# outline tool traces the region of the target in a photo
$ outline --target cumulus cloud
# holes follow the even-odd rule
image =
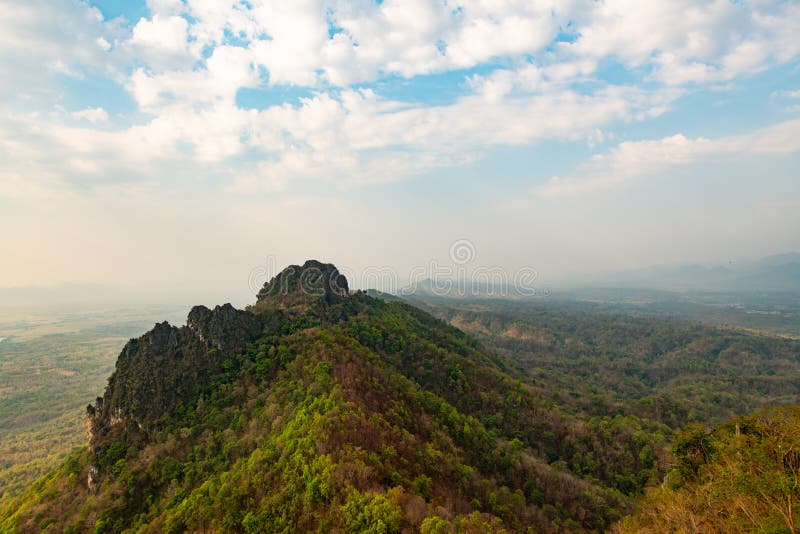
[[[54,92],[53,81],[57,75],[80,77],[88,70],[102,70],[106,67],[109,44],[114,38],[117,29],[112,25],[105,24],[102,15],[97,9],[77,0],[32,0],[24,2],[9,0],[0,0],[0,72],[4,73],[0,80],[0,100],[6,103],[19,100],[31,100],[44,95],[52,97]]]
[[[524,64],[514,69],[498,69],[487,75],[473,75],[467,79],[468,85],[489,100],[501,100],[513,94],[524,94],[550,92],[564,89],[575,83],[585,81],[591,81],[597,65],[595,61],[589,60],[575,60],[541,67],[535,64],[529,63]]]
[[[497,5],[481,1],[465,0],[452,4],[422,0],[388,0],[380,3],[371,1],[305,0],[291,3],[265,0],[257,2],[189,0],[178,10],[173,2],[158,1],[150,4],[154,13],[181,14],[194,21],[188,30],[192,39],[204,46],[214,46],[224,42],[227,35],[247,44],[255,62],[264,67],[272,84],[318,85],[322,82],[342,86],[374,80],[381,76],[391,74],[409,77],[457,68],[468,68],[496,57],[519,56],[536,52],[546,47],[558,33],[560,26],[569,22],[571,0],[530,3],[514,0]]]
[[[165,70],[171,68],[190,68],[194,62],[200,57],[200,48],[197,43],[188,41],[189,24],[186,19],[180,16],[163,17],[156,14],[150,19],[140,19],[133,29],[131,38],[127,41],[127,45],[132,48],[132,52],[148,65],[150,69]]]
[[[202,69],[177,70],[154,74],[142,68],[136,69],[130,77],[128,88],[142,110],[157,113],[178,104],[182,104],[200,109],[205,105],[221,102],[234,103],[236,94],[239,89],[254,86],[258,83],[258,76],[251,63],[246,51],[239,47],[222,46],[215,48]]]
[[[800,28],[800,5],[795,2],[732,2],[725,0],[698,2],[687,0],[640,2],[633,0],[606,0],[595,4],[578,23],[579,39],[561,47],[581,57],[613,57],[632,67],[652,68],[654,79],[672,85],[726,81],[742,75],[752,74],[772,65],[786,62],[800,53],[800,44],[796,38]]]
[[[526,145],[549,139],[603,141],[605,128],[660,115],[691,85],[728,81],[799,57],[800,9],[796,3],[659,1],[643,3],[626,0],[548,0],[543,2],[466,0],[445,3],[421,0],[303,0],[291,3],[266,0],[148,0],[149,15],[123,28],[120,21],[104,21],[98,10],[76,0],[2,4],[9,16],[0,20],[0,66],[11,73],[19,60],[41,90],[54,90],[54,79],[44,80],[29,65],[44,64],[49,71],[79,77],[92,68],[129,92],[140,113],[126,115],[94,107],[70,113],[51,110],[54,102],[41,98],[37,115],[10,114],[0,124],[0,156],[7,168],[35,175],[61,174],[67,182],[111,176],[152,176],[171,165],[221,177],[230,191],[278,191],[297,179],[327,180],[341,185],[398,180],[443,167],[468,164],[496,145]],[[382,82],[448,72],[461,80],[459,92],[446,103],[411,102],[382,96]],[[237,98],[243,89],[275,90],[280,85],[307,88],[303,98],[244,110]],[[613,83],[598,76],[598,66],[610,60],[621,62],[640,83]],[[19,103],[20,80],[0,80],[0,94],[13,94]],[[676,138],[666,143],[677,156],[684,140]]]
[[[211,85],[201,111],[184,99],[163,97],[151,102],[141,98],[140,103],[155,116],[142,124],[112,131],[62,124],[56,119],[42,128],[42,117],[32,122],[29,116],[12,117],[0,124],[0,139],[19,140],[28,152],[23,160],[0,144],[0,157],[49,172],[75,173],[74,179],[84,179],[89,172],[119,176],[148,174],[170,163],[207,176],[210,171],[203,164],[222,163],[235,156],[247,153],[259,155],[255,164],[237,164],[229,190],[243,192],[283,190],[292,179],[316,179],[343,186],[394,181],[444,167],[463,165],[476,160],[487,148],[498,144],[521,145],[551,138],[577,140],[596,135],[596,128],[615,121],[631,121],[655,114],[676,96],[670,92],[650,92],[631,87],[610,87],[590,96],[571,91],[521,95],[507,100],[487,100],[482,93],[467,95],[450,104],[438,106],[414,105],[386,99],[369,90],[346,90],[335,98],[324,91],[293,105],[274,106],[261,111],[238,109],[228,88]],[[204,92],[203,77],[173,81],[173,88],[194,86],[194,91]],[[73,161],[72,169],[60,167],[63,161]]]
[[[767,127],[748,134],[711,139],[701,138],[689,138],[679,134],[656,140],[623,142],[608,153],[596,155],[579,169],[577,175],[566,177],[554,177],[534,190],[537,195],[549,197],[572,196],[613,189],[641,178],[662,173],[673,167],[750,154],[785,154],[800,151],[800,120],[794,120]]]
[[[253,29],[248,25],[238,30],[244,34],[254,31],[268,35],[270,39],[259,39],[251,45],[252,58],[255,63],[267,68],[270,84],[293,84],[311,86],[316,85],[319,70],[323,68],[323,48],[328,38],[328,28],[325,13],[315,1],[303,1],[264,3],[253,10]]]
[[[72,112],[71,116],[77,119],[83,119],[88,121],[92,123],[103,122],[108,120],[108,113],[101,107],[97,107],[95,108],[88,108],[83,110]]]

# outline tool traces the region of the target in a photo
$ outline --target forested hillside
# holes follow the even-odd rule
[[[750,413],[767,404],[800,404],[800,339],[660,318],[633,317],[621,314],[587,312],[578,305],[550,304],[542,301],[480,300],[466,303],[451,299],[426,299],[414,301],[435,315],[477,338],[487,348],[505,357],[511,371],[516,373],[539,394],[566,410],[592,417],[631,415],[663,423],[674,430],[692,422],[717,423],[736,415]]]
[[[103,396],[87,407],[88,445],[73,452],[64,463],[0,509],[0,530],[11,532],[603,532],[634,511],[636,500],[670,474],[668,492],[686,492],[687,503],[703,486],[705,469],[723,456],[697,456],[697,443],[725,442],[724,426],[712,434],[704,426],[770,403],[798,403],[799,341],[679,322],[583,312],[528,302],[427,300],[409,303],[352,291],[333,265],[310,261],[302,266],[291,266],[267,283],[253,306],[241,311],[229,305],[193,308],[182,328],[162,322],[123,348]],[[641,513],[623,524],[629,529],[652,523],[648,509],[658,509],[671,494],[651,493]]]
[[[694,533],[699,532],[736,534],[749,532],[796,533],[800,528],[800,407],[793,406],[774,409],[764,409],[752,415],[736,418],[709,431],[701,425],[690,425],[677,436],[673,448],[676,458],[676,465],[663,484],[650,490],[635,515],[625,519],[616,531],[623,533],[644,533],[653,534],[665,532]]]
[[[104,396],[88,408],[90,443],[2,511],[2,527],[10,531],[167,531],[291,532],[338,529],[349,532],[450,531],[602,531],[631,509],[632,495],[661,476],[664,435],[659,426],[636,420],[586,422],[567,413],[506,372],[504,359],[483,349],[474,339],[406,303],[382,301],[320,282],[339,278],[333,266],[311,262],[290,268],[268,284],[256,305],[244,312],[228,306],[192,309],[186,327],[176,328],[164,323],[124,347]],[[324,273],[324,278],[294,278],[294,271]]]

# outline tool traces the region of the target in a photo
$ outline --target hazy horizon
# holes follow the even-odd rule
[[[351,290],[376,289],[385,293],[407,295],[431,286],[438,296],[506,296],[519,297],[538,296],[573,299],[584,290],[611,288],[638,290],[680,292],[686,289],[707,292],[722,291],[735,301],[737,293],[778,292],[789,298],[800,291],[800,252],[791,252],[752,259],[719,261],[701,264],[655,265],[639,269],[596,272],[542,273],[524,266],[514,272],[498,265],[484,265],[479,262],[474,244],[465,240],[456,241],[445,260],[433,258],[415,265],[406,273],[384,265],[367,266],[360,270],[344,265],[336,266],[347,278]],[[245,306],[253,303],[260,288],[279,272],[293,264],[302,264],[305,260],[282,262],[277,257],[268,257],[265,261],[251,269],[244,278],[226,280],[218,284],[178,283],[141,285],[123,284],[52,284],[0,287],[0,313],[54,309],[82,311],[131,307],[213,305],[230,302],[237,306]],[[769,287],[773,272],[764,273],[764,268],[775,267],[782,268],[788,266],[793,270],[780,288]],[[744,279],[761,285],[745,286],[736,283]]]
[[[412,279],[425,280],[427,274],[437,274],[430,269],[440,267],[455,280],[459,273],[459,263],[453,261],[449,254],[445,254],[440,257],[427,259],[414,264],[405,272],[388,265],[377,264],[365,265],[359,269],[346,264],[337,264],[324,257],[311,257],[282,260],[271,255],[251,267],[244,277],[238,276],[226,280],[227,283],[237,279],[241,282],[247,281],[248,289],[257,280],[259,288],[266,279],[275,275],[282,269],[292,265],[300,265],[308,260],[316,260],[334,264],[344,273],[350,274],[356,284],[353,289],[370,289],[375,287],[369,285],[363,286],[357,282],[368,276],[370,272],[380,272],[384,270],[393,272],[401,282],[408,282]],[[666,263],[605,269],[596,271],[575,269],[547,273],[549,282],[568,285],[579,284],[594,277],[623,275],[627,273],[696,267],[711,269],[718,267],[730,268],[746,265],[770,258],[792,257],[791,262],[795,262],[794,256],[800,256],[800,252],[790,250],[764,256],[714,260],[702,262]],[[85,282],[37,283],[0,286],[0,290],[59,289],[102,288],[127,291],[139,291],[147,286],[130,283],[123,280],[109,283]],[[477,255],[469,260],[462,271],[468,275],[475,270],[490,267],[505,268],[501,265],[490,265],[477,261]],[[168,288],[181,289],[180,285],[176,286],[174,281],[150,283],[147,287],[159,290]],[[210,286],[206,288],[221,292],[226,287]],[[536,271],[538,277],[546,274]]]

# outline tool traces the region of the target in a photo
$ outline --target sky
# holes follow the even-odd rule
[[[401,280],[440,268],[527,270],[546,280],[617,269],[748,259],[800,248],[800,1],[571,0],[353,1],[175,0],[122,1],[0,0],[0,286],[94,284],[250,291],[278,268],[310,258],[334,262],[359,286],[373,273],[391,269]]]

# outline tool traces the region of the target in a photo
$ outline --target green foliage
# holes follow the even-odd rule
[[[384,494],[377,494],[373,496],[364,495],[353,489],[347,497],[345,504],[340,508],[345,528],[347,532],[355,534],[390,534],[399,532],[402,521],[401,513],[396,504],[392,503]]]
[[[448,534],[454,531],[452,523],[438,516],[429,516],[423,521],[420,530],[420,534]]]
[[[430,501],[432,496],[431,492],[431,488],[432,482],[431,478],[424,474],[422,474],[414,479],[413,484],[413,490],[427,501]]]
[[[623,521],[622,532],[640,532],[647,528],[650,532],[685,531],[693,525],[704,525],[704,532],[797,532],[800,528],[800,405],[762,410],[753,415],[737,418],[709,432],[698,425],[687,427],[675,441],[675,451],[679,464],[668,479],[672,482],[650,492],[636,515]]]
[[[130,347],[107,391],[104,415],[119,414],[119,422],[103,419],[91,449],[75,456],[0,511],[0,526],[8,530],[35,530],[48,522],[51,529],[156,531],[301,532],[336,530],[351,532],[522,532],[603,531],[627,512],[644,487],[661,482],[669,457],[668,442],[678,423],[708,413],[714,398],[727,399],[717,381],[681,383],[673,396],[666,374],[728,377],[716,360],[738,357],[738,350],[766,350],[775,357],[757,372],[792,368],[787,356],[794,344],[735,337],[717,339],[717,332],[683,325],[653,323],[520,310],[437,310],[442,316],[480,335],[485,346],[465,333],[403,302],[381,302],[360,293],[327,301],[302,299],[281,308],[280,301],[261,302],[249,312],[198,309],[192,328],[211,328],[201,342],[190,328],[159,327]],[[700,426],[681,432],[673,448],[684,483],[702,475],[712,456],[723,449]],[[765,478],[746,491],[784,491],[791,480]],[[85,483],[92,462],[100,469],[98,494],[89,496]],[[779,378],[768,387],[789,391]],[[158,406],[167,407],[155,417],[149,414]],[[748,401],[766,398],[766,390]]]
[[[522,381],[532,385],[538,394],[566,410],[588,416],[633,415],[677,430],[689,423],[715,424],[737,414],[748,413],[769,404],[800,404],[800,340],[679,321],[667,318],[637,317],[615,313],[605,306],[592,313],[586,312],[593,307],[587,303],[499,300],[459,301],[443,299],[427,299],[423,304],[436,315],[474,335],[490,349],[504,356]]]

